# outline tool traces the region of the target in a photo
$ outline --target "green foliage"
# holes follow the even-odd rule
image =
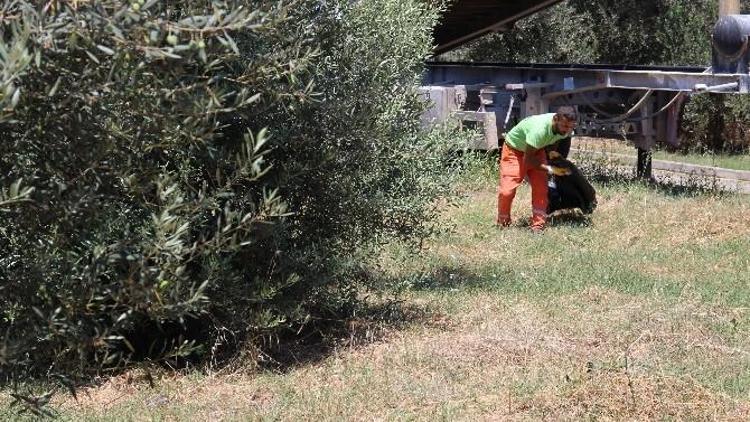
[[[234,351],[237,344],[250,344],[326,312],[343,312],[354,303],[368,247],[393,239],[418,240],[434,231],[435,199],[446,192],[449,180],[440,144],[420,131],[417,119],[424,106],[416,90],[423,61],[429,51],[436,10],[420,1],[375,0],[366,2],[295,0],[267,1],[142,1],[36,2],[13,0],[2,5],[2,96],[0,172],[7,187],[0,195],[0,372],[5,381],[41,374],[85,376],[129,363],[134,353],[154,359],[172,359],[204,351],[214,360]],[[201,335],[185,339],[190,322],[198,321]]]
[[[508,32],[486,36],[441,59],[512,62],[642,64],[683,65],[702,65],[710,62],[710,33],[717,18],[717,11],[713,0],[701,0],[697,1],[677,0],[642,1],[638,0],[606,0],[593,3],[581,0],[567,0],[518,22],[514,28]]]
[[[691,97],[691,101],[685,106],[683,113],[683,128],[686,142],[681,145],[682,149],[686,151],[705,153],[747,153],[750,148],[750,127],[748,123],[750,116],[750,100],[745,96],[699,95]]]
[[[708,151],[719,149],[723,143],[722,130],[725,124],[725,115],[727,111],[726,103],[722,95],[700,95],[691,97],[690,101],[685,107],[683,111],[683,129],[686,130],[686,134],[692,141],[689,147],[682,145],[689,149],[703,149]],[[705,146],[701,148],[699,146]]]
[[[265,63],[242,56],[234,39],[279,27],[290,4],[267,6],[193,2],[180,8],[153,2],[123,6],[120,2],[54,3],[44,8],[20,1],[4,5],[4,14],[15,18],[4,22],[4,39],[9,39],[7,62],[25,64],[2,83],[22,93],[6,110],[0,167],[5,180],[22,180],[35,190],[24,190],[26,201],[5,209],[2,215],[2,332],[6,334],[3,362],[18,370],[51,365],[52,372],[111,366],[128,356],[120,352],[133,346],[124,336],[146,321],[176,320],[208,310],[209,294],[223,284],[268,276],[270,286],[289,282],[290,274],[270,275],[265,268],[249,266],[237,271],[256,238],[253,233],[287,213],[274,187],[265,180],[267,131],[231,138],[220,136],[221,120],[229,113],[250,115],[259,105],[259,89],[268,81],[283,78],[283,64]],[[301,52],[286,49],[284,54],[295,59]],[[273,252],[257,257],[267,261]],[[35,57],[32,62],[14,56]]]
[[[655,38],[660,46],[659,50],[650,61],[655,64],[708,66],[711,61],[711,40],[710,35],[718,18],[717,2],[710,0],[687,1],[681,0],[672,0],[664,2],[664,11],[659,15],[654,27]]]
[[[598,40],[590,29],[595,26],[591,16],[586,13],[579,13],[570,2],[563,2],[515,23],[515,27],[505,33],[491,34],[478,39],[454,52],[445,53],[440,60],[464,60],[482,62],[528,63],[532,62],[555,63],[584,63],[598,61]]]
[[[594,4],[581,0],[568,0],[573,13],[585,15],[592,24],[587,29],[596,41],[597,48],[594,63],[627,64],[690,65],[707,65],[710,61],[711,44],[709,35],[717,18],[716,2],[712,0],[662,0],[652,1],[630,0],[609,0],[599,1]],[[568,42],[580,42],[571,38]]]

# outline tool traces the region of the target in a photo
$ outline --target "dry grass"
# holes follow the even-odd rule
[[[418,312],[404,312],[405,323],[367,341],[355,334],[324,359],[279,373],[272,372],[160,374],[153,389],[138,371],[110,379],[104,385],[81,392],[79,401],[59,397],[64,416],[71,419],[152,420],[318,420],[436,420],[645,420],[656,419],[697,420],[749,420],[750,416],[750,263],[746,250],[750,245],[747,197],[673,196],[640,186],[598,185],[600,204],[590,225],[561,224],[536,237],[522,223],[503,231],[493,226],[494,181],[473,182],[461,207],[447,209],[445,217],[453,219],[457,230],[432,242],[423,258],[411,259],[396,247],[382,258],[392,276],[418,280],[400,298]],[[521,222],[530,212],[528,189],[523,188],[515,202],[514,217]]]
[[[78,403],[67,402],[68,409],[92,418],[132,416],[124,409],[132,409],[135,419],[147,419],[155,414],[168,420],[186,417],[197,420],[238,419],[261,417],[289,419],[436,419],[536,419],[543,418],[575,420],[588,417],[611,419],[648,419],[666,417],[708,419],[750,419],[750,406],[744,401],[711,389],[690,375],[673,373],[667,364],[680,349],[690,353],[708,361],[737,361],[748,349],[734,349],[708,331],[705,325],[727,316],[709,314],[698,304],[671,305],[656,301],[633,302],[630,296],[594,287],[574,296],[561,297],[549,306],[523,300],[487,295],[460,295],[462,309],[448,327],[393,332],[385,341],[340,351],[320,364],[296,369],[287,374],[190,377],[172,377],[160,380],[156,390],[149,389],[144,383],[132,384],[120,377],[92,391]]]

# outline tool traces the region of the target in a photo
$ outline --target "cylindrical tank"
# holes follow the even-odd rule
[[[748,73],[748,64],[750,56],[748,53],[748,45],[750,38],[750,15],[728,15],[720,18],[716,24],[712,35],[713,51],[712,65],[714,73]]]

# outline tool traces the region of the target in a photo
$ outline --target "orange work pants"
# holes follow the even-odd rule
[[[531,227],[536,230],[543,229],[545,224],[547,215],[548,199],[547,172],[540,169],[525,169],[525,153],[514,149],[504,143],[500,159],[500,171],[498,193],[498,201],[497,224],[507,226],[511,224],[511,207],[517,189],[525,178],[530,182],[532,197],[532,210]],[[541,149],[536,152],[536,158],[542,163],[546,163],[545,151]]]

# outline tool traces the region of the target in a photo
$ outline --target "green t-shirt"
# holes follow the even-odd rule
[[[534,115],[524,119],[519,123],[505,135],[505,142],[512,148],[519,151],[526,152],[529,148],[536,149],[541,149],[554,143],[566,137],[566,135],[560,135],[553,133],[552,126],[554,113],[548,113],[546,114]]]

